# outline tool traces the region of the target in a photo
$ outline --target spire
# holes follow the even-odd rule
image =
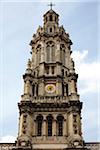
[[[58,24],[59,19],[59,15],[51,8],[56,5],[51,3],[47,5],[50,6],[50,9],[45,13],[43,17],[44,17],[44,24],[46,24],[47,22],[47,24],[51,22],[52,24],[52,22]]]

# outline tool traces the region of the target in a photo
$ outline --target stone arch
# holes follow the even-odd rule
[[[53,16],[54,15],[50,14],[49,19],[49,21],[53,21]]]
[[[55,43],[52,41],[48,41],[46,44],[46,58],[47,62],[54,62],[55,60]]]

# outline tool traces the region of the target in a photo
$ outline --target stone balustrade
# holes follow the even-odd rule
[[[52,96],[53,97],[45,96],[40,96],[36,97],[33,97],[32,102],[34,103],[38,103],[36,102],[41,103],[61,103],[59,102],[64,103],[62,102],[67,103],[68,101],[68,97],[64,97]]]

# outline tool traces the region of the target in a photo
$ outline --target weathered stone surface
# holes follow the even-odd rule
[[[33,38],[30,43],[32,48],[31,55],[32,53],[32,58],[28,60],[27,67],[24,76],[23,74],[24,86],[23,95],[21,96],[21,100],[18,104],[20,114],[19,119],[19,127],[18,136],[16,144],[14,143],[10,144],[0,144],[0,150],[88,150],[86,149],[95,150],[99,150],[99,143],[94,143],[96,144],[90,143],[85,144],[82,136],[81,121],[81,116],[82,102],[80,102],[80,98],[77,89],[77,82],[78,76],[75,72],[75,65],[73,60],[71,57],[72,50],[71,49],[72,42],[70,39],[69,34],[65,32],[64,26],[59,26],[59,15],[51,9],[44,15],[44,23],[42,28],[40,25],[37,31],[33,36]]]

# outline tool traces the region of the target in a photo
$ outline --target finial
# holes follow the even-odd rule
[[[31,70],[32,72],[31,67],[31,61],[32,60],[28,59],[27,67],[25,73],[27,74],[31,74]]]
[[[51,3],[47,5],[51,7],[50,8],[52,11],[52,7],[56,5],[51,2]]]

